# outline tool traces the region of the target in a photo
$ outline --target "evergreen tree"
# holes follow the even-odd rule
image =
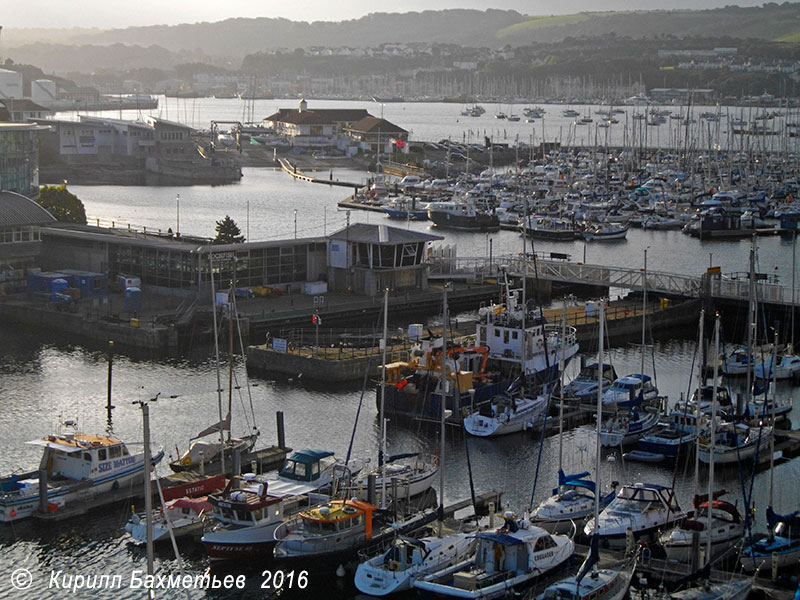
[[[39,195],[37,202],[52,214],[58,221],[65,222],[76,223],[85,225],[87,221],[84,205],[77,196],[69,192],[66,188],[66,183],[59,186],[44,186],[40,188]]]
[[[245,241],[245,237],[241,235],[241,231],[232,218],[227,214],[224,219],[216,222],[216,236],[212,243],[217,244],[226,244],[241,243]]]

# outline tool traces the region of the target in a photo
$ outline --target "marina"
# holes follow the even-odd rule
[[[375,175],[344,168],[319,179],[282,158],[281,167],[244,167],[242,182],[221,188],[70,186],[84,201],[89,218],[86,228],[43,225],[40,282],[72,276],[54,295],[80,286],[79,279],[114,269],[140,279],[141,305],[134,307],[126,287],[93,297],[88,292],[63,312],[29,290],[3,298],[0,309],[9,349],[0,360],[0,380],[10,415],[4,428],[3,474],[35,460],[23,444],[72,419],[81,429],[137,440],[142,432],[142,401],[150,405],[148,437],[165,449],[154,487],[196,483],[219,472],[216,465],[170,474],[168,469],[190,456],[196,435],[232,431],[234,442],[262,431],[253,449],[238,456],[226,469],[239,483],[213,495],[211,520],[241,526],[241,515],[225,515],[228,508],[252,510],[254,522],[275,532],[265,552],[233,565],[219,560],[226,551],[181,539],[182,568],[188,573],[244,574],[246,593],[258,594],[265,570],[302,568],[309,574],[308,589],[283,589],[285,597],[357,597],[352,578],[361,550],[387,551],[394,536],[435,535],[442,515],[449,532],[472,531],[455,518],[486,512],[496,522],[476,533],[481,552],[453,573],[432,571],[413,586],[443,594],[484,585],[488,595],[518,585],[527,598],[535,597],[591,551],[592,521],[576,524],[571,539],[528,523],[532,510],[548,498],[563,472],[592,474],[612,513],[624,509],[634,518],[636,502],[661,502],[658,524],[646,523],[633,532],[648,553],[626,577],[635,587],[679,580],[689,569],[661,557],[654,535],[687,517],[699,480],[709,476],[728,490],[731,503],[754,509],[752,527],[762,529],[766,505],[786,515],[796,510],[800,416],[792,410],[771,430],[764,399],[762,421],[740,413],[757,445],[739,460],[698,450],[700,467],[685,459],[635,462],[626,451],[641,434],[600,429],[591,398],[561,402],[560,389],[591,363],[611,364],[613,376],[599,387],[619,425],[636,413],[623,413],[652,390],[662,401],[658,420],[692,396],[695,370],[715,372],[720,356],[747,337],[744,312],[755,294],[762,316],[758,328],[762,343],[767,322],[779,321],[781,347],[792,346],[795,293],[792,232],[773,213],[789,200],[744,194],[744,203],[770,206],[771,234],[751,240],[752,229],[742,230],[741,241],[722,236],[692,237],[679,231],[632,227],[616,242],[575,235],[568,240],[528,238],[515,224],[479,232],[377,215],[373,206],[362,212],[358,200]],[[40,578],[55,569],[101,567],[124,575],[147,559],[125,530],[133,498],[158,498],[158,493],[119,488],[102,498],[48,509],[0,530],[0,559],[25,563]],[[489,203],[496,214],[503,201],[546,213],[551,205],[605,219],[619,216],[603,194],[643,196],[652,172],[622,187],[607,177],[558,191],[558,177],[543,198],[502,167]],[[446,482],[427,508],[399,479],[419,457],[430,457]],[[423,394],[438,404],[407,421],[393,400],[420,370],[437,383]],[[722,313],[727,347],[710,358],[697,349],[700,309]],[[347,471],[370,473],[342,484],[347,492],[338,500],[314,483],[335,455]],[[787,598],[796,581],[791,569],[774,575],[765,568],[754,584],[773,598]],[[623,217],[634,220],[658,202],[687,214],[700,206],[676,187],[674,196],[644,200]],[[226,212],[237,219],[246,242],[212,246],[213,226]],[[599,517],[601,546],[622,547],[627,537],[619,517]],[[485,434],[465,421],[472,409],[476,419],[519,413],[518,422]],[[751,394],[751,379],[720,377],[735,402]],[[789,376],[771,390],[793,406],[800,393]],[[711,581],[742,581],[739,569],[714,565]],[[155,553],[160,570],[178,568],[166,544]],[[534,577],[522,563],[523,549],[552,577]],[[622,556],[602,548],[603,578]],[[478,178],[450,195],[485,193]],[[349,547],[332,545],[332,530],[354,541]],[[298,451],[317,458],[299,471]],[[342,185],[355,189],[342,212]],[[220,354],[230,362],[224,381],[220,378]],[[709,189],[711,181],[698,176],[697,191]],[[228,395],[229,415],[215,405]],[[429,189],[419,197],[431,200],[442,192]],[[128,591],[96,597],[139,597]],[[381,456],[411,461],[380,464]],[[443,292],[450,317],[441,319]],[[280,501],[281,519],[268,518]],[[390,493],[396,505],[381,506]]]

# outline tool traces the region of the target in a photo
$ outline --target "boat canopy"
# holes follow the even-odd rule
[[[486,539],[500,544],[506,546],[511,546],[523,544],[524,540],[514,536],[502,533],[492,532],[479,532],[475,537],[479,539]]]
[[[59,442],[45,439],[39,439],[26,442],[26,444],[57,450],[67,454],[74,453],[79,453],[85,449],[78,446],[69,446]]]

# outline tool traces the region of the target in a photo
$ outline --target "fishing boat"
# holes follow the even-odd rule
[[[302,511],[295,518],[283,522],[276,528],[274,536],[276,541],[274,556],[276,560],[302,564],[307,568],[316,571],[330,571],[357,560],[360,553],[368,555],[380,550],[398,535],[412,535],[436,519],[436,510],[428,509],[394,520],[388,511],[378,509],[375,505],[358,500],[346,499],[335,499],[328,502]]]
[[[170,540],[170,528],[175,538],[198,537],[202,536],[205,525],[214,508],[205,496],[199,498],[180,498],[167,502],[165,507],[153,521],[152,528],[152,539],[155,543]],[[145,519],[141,518],[138,514],[134,513],[126,524],[125,529],[135,541],[142,544],[146,543],[147,536]]]
[[[773,558],[777,560],[778,568],[795,567],[800,559],[800,511],[795,511],[789,514],[782,515],[774,512],[769,506],[766,510],[767,525],[771,533],[765,534],[758,534],[754,542],[745,546],[742,551],[740,561],[743,569],[749,573],[759,569],[771,571]]]
[[[716,426],[713,444],[713,459],[715,464],[732,464],[754,457],[758,452],[764,456],[774,432],[770,426],[751,427],[742,423],[721,423]],[[711,445],[709,441],[709,433],[706,429],[700,432],[699,449],[699,460],[707,464],[711,461]]]
[[[355,584],[360,592],[374,596],[382,596],[411,589],[415,580],[436,571],[448,568],[464,561],[474,553],[477,545],[477,539],[473,533],[458,533],[442,537],[431,536],[419,538],[398,537],[386,551],[360,564],[355,574]]]
[[[428,216],[427,205],[422,206],[423,202],[418,203],[416,198],[409,198],[404,196],[393,199],[382,208],[389,218],[408,220],[427,220]]]
[[[499,436],[525,430],[544,423],[548,405],[547,396],[539,396],[534,398],[518,397],[511,395],[499,395],[476,407],[475,411],[464,417],[463,422],[464,429],[472,435],[483,437]]]
[[[523,225],[523,233],[531,238],[555,241],[572,241],[581,236],[580,232],[576,227],[574,222],[566,219],[554,217],[540,217],[535,219],[531,218],[528,222]]]
[[[531,583],[540,577],[561,567],[574,554],[574,543],[567,536],[553,535],[541,528],[533,526],[523,520],[518,520],[507,512],[504,526],[497,531],[477,533],[478,546],[476,552],[468,560],[434,572],[414,581],[414,588],[442,596],[471,599],[490,599],[504,596],[511,590]]]
[[[73,433],[60,433],[28,442],[27,444],[44,448],[39,469],[13,474],[0,479],[0,522],[13,522],[30,516],[38,509],[55,511],[73,502],[101,504],[105,495],[111,503],[116,499],[110,492],[133,485],[136,480],[140,481],[145,473],[144,452],[130,453],[127,444],[116,438],[108,435]],[[152,465],[158,464],[165,454],[161,448],[152,458]],[[65,426],[74,428],[74,423],[68,421]],[[44,499],[47,506],[42,506]]]
[[[659,404],[654,405],[645,405],[638,407],[632,407],[628,410],[622,410],[605,420],[600,429],[601,443],[603,447],[624,447],[632,444],[657,427],[660,417],[660,409]]]
[[[616,497],[599,515],[599,526],[595,532],[594,518],[584,526],[584,534],[591,537],[597,535],[601,545],[613,547],[624,547],[626,543],[626,532],[630,529],[635,539],[648,539],[655,542],[655,534],[661,529],[668,528],[676,524],[686,517],[686,513],[680,509],[672,487],[654,484],[637,483],[621,487]]]
[[[598,384],[598,374],[599,364],[595,362],[583,367],[575,378],[563,388],[562,395],[564,399],[571,400],[576,399],[583,403],[588,403],[596,399]],[[617,375],[612,365],[604,363],[602,367],[603,371],[602,379],[604,387],[611,385],[613,381],[617,379]]]
[[[706,557],[707,561],[716,559],[729,551],[744,535],[744,522],[737,508],[733,504],[716,499],[727,493],[723,489],[713,494],[710,519],[708,514],[709,508],[708,495],[696,496],[693,502],[695,511],[693,516],[684,520],[676,527],[659,535],[659,542],[665,551],[669,560],[681,562],[690,562],[692,558],[692,547],[694,534],[699,532],[700,547],[707,547],[710,535],[711,556]]]
[[[278,496],[269,494],[269,486],[264,482],[258,480],[255,474],[250,473],[232,478],[220,494],[213,494],[208,497],[216,522],[215,526],[203,535],[201,541],[212,560],[245,558],[267,553],[274,545],[274,534],[277,527],[286,517],[309,505],[309,496]]]
[[[440,201],[428,203],[427,216],[434,226],[446,229],[487,232],[496,232],[500,230],[499,218],[492,212],[477,207],[475,202],[466,198],[460,201]]]

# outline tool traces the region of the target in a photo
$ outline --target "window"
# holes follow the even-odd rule
[[[89,462],[91,462],[91,454],[87,452],[88,453],[83,453],[83,457],[84,461]]]
[[[98,452],[98,460],[103,461],[107,460],[107,452],[105,448],[101,448]]]
[[[109,458],[113,459],[115,458],[119,458],[121,455],[121,449],[119,446],[109,447]]]

